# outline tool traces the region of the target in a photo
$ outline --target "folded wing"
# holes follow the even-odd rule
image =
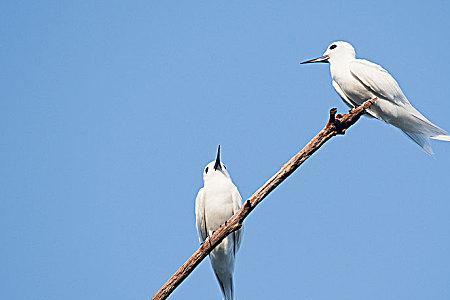
[[[207,236],[205,209],[204,196],[203,188],[201,188],[198,193],[196,199],[195,209],[196,219],[196,225],[199,237],[199,242],[202,243],[206,240]]]
[[[236,187],[236,189],[234,189],[232,193],[233,209],[233,214],[234,214],[241,208],[242,202],[242,198],[239,192]],[[242,228],[233,233],[234,241],[234,253],[235,255],[240,246],[242,238],[243,229]]]
[[[391,101],[398,105],[406,105],[410,104],[409,102],[396,81],[386,70],[379,65],[366,60],[357,59],[350,64],[350,71],[355,78],[374,93],[378,97]]]

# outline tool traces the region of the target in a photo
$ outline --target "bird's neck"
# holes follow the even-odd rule
[[[350,69],[350,63],[355,59],[350,57],[348,58],[341,58],[337,60],[330,61],[330,72],[333,79],[337,77],[339,77],[348,73]]]
[[[233,185],[233,184],[230,178],[229,178],[224,175],[217,175],[212,177],[211,177],[206,180],[205,179],[204,186],[207,187],[213,187],[211,188],[218,187],[227,187]]]

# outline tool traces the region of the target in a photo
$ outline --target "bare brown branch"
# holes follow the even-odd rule
[[[177,270],[152,298],[152,300],[162,300],[167,298],[211,251],[227,236],[241,227],[244,220],[250,213],[263,199],[289,176],[327,141],[334,136],[344,134],[348,128],[357,122],[360,117],[364,114],[365,110],[371,106],[377,99],[373,99],[365,102],[360,106],[353,109],[347,114],[341,115],[336,115],[337,109],[335,108],[331,109],[328,122],[324,128],[299,152],[293,157],[271,178],[260,188],[243,204],[242,208],[210,236],[192,256]]]

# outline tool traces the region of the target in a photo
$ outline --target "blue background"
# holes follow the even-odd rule
[[[348,110],[333,90],[327,65],[300,66],[298,61],[320,56],[330,42],[340,39],[352,42],[359,56],[378,62],[395,76],[412,103],[436,124],[450,130],[450,72],[448,65],[450,14],[449,2],[393,1],[305,1],[259,2],[225,1],[105,1],[76,3],[69,1],[1,1],[0,8],[0,274],[0,299],[148,299],[198,246],[194,215],[194,199],[202,183],[202,168],[214,158],[217,145],[222,144],[223,158],[243,197],[247,198],[324,126],[330,107]],[[245,234],[235,273],[237,299],[450,299],[450,188],[449,183],[450,143],[432,142],[436,155],[430,158],[397,129],[365,117],[344,136],[331,141],[262,203],[246,221]],[[174,293],[172,299],[220,299],[220,291],[206,259]]]

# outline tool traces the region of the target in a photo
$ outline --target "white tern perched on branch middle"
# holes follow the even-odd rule
[[[369,61],[361,59],[356,59],[356,54],[352,45],[346,42],[340,41],[336,41],[330,45],[321,57],[302,62],[301,64],[322,62],[330,64],[330,69],[332,80],[332,85],[345,103],[352,108],[356,106],[361,105],[364,101],[376,98],[376,102],[367,110],[370,115],[400,129],[420,146],[429,154],[433,153],[432,149],[429,143],[429,138],[445,141],[450,141],[450,136],[442,129],[431,122],[412,106],[406,97],[403,93],[395,79],[384,69],[380,66]]]
[[[219,144],[216,160],[209,163],[205,168],[203,174],[204,187],[199,190],[196,200],[195,210],[196,216],[196,224],[200,242],[203,243],[206,239],[210,235],[223,224],[240,209],[242,202],[242,198],[237,188],[232,181],[230,176],[225,166],[220,160],[220,146]],[[223,240],[210,254],[211,263],[225,300],[234,300],[234,295],[233,276],[235,260],[235,256],[240,246],[242,233],[242,228],[232,233]]]

